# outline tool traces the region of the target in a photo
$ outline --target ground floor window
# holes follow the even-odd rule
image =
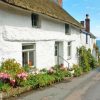
[[[68,58],[71,57],[71,42],[68,42],[67,52],[68,50],[67,54]]]
[[[35,66],[35,53],[36,47],[35,49],[35,44],[23,44],[22,47],[22,56],[23,66],[29,65],[30,66]]]

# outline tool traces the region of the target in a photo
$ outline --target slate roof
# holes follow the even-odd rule
[[[58,5],[49,0],[1,0],[1,1],[11,5],[19,7],[30,11],[34,13],[37,13],[46,15],[55,19],[57,19],[64,22],[65,23],[67,23],[80,28],[83,28],[83,26],[76,20],[67,12],[62,8]]]

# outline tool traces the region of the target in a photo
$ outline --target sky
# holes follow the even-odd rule
[[[100,0],[63,0],[63,8],[76,19],[76,20],[81,21],[85,20],[86,16],[86,14],[89,14],[90,19],[91,23],[90,21],[90,27],[91,33],[92,33],[98,38],[96,39],[100,39]]]

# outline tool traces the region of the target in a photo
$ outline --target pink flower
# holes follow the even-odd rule
[[[52,68],[51,67],[48,71],[48,73],[53,74],[51,73],[55,73],[55,70]]]
[[[10,75],[6,73],[0,73],[0,79],[10,79]]]
[[[61,64],[61,67],[64,67],[64,64]]]
[[[15,79],[11,80],[10,79],[10,83],[13,87],[15,85],[16,81]]]
[[[27,78],[28,74],[24,72],[21,73],[16,76],[19,78],[23,78],[21,79]]]

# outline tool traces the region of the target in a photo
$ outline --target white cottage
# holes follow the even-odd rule
[[[84,32],[79,31],[84,28],[81,24],[65,11],[62,7],[55,3],[48,0],[0,0],[0,63],[4,59],[10,58],[14,58],[15,59],[24,66],[24,65],[28,64],[32,66],[35,66],[40,69],[45,68],[43,67],[49,68],[54,65],[59,64],[63,64],[68,67],[71,67],[72,65],[77,63],[77,50],[76,48],[82,45],[81,40],[82,42],[81,37]]]
[[[85,46],[88,50],[90,47],[92,55],[96,58],[97,58],[96,52],[94,46],[95,44],[96,46],[96,38],[90,31],[90,19],[88,14],[86,14],[86,18],[84,23],[84,21],[81,21],[82,26],[83,24],[84,29],[81,30],[82,35],[81,33],[81,40],[80,38],[82,46]]]

